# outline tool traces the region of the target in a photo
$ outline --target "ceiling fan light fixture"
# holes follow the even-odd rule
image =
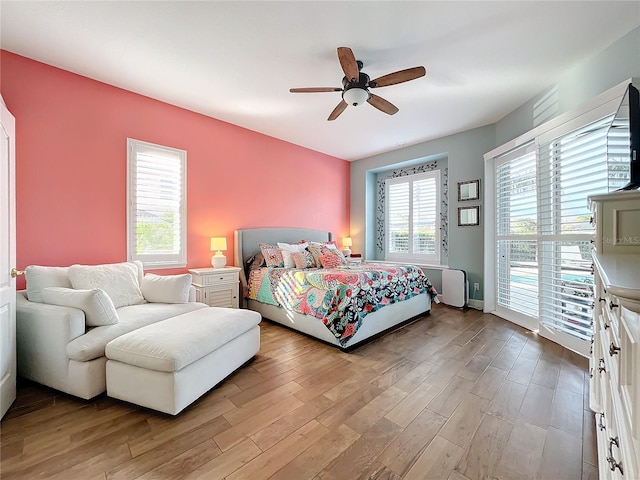
[[[366,102],[369,98],[369,93],[366,89],[355,87],[345,90],[343,94],[343,100],[348,104],[353,106],[357,106],[362,104]]]

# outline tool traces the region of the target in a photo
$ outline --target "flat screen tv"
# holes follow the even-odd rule
[[[629,182],[618,190],[637,190],[640,186],[640,94],[638,89],[633,84],[629,84],[626,93],[616,114],[612,123],[612,128],[621,128],[628,129],[629,149]]]

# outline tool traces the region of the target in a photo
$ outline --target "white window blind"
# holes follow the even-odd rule
[[[131,139],[128,139],[128,256],[129,260],[141,260],[146,267],[157,268],[168,268],[186,266],[186,151],[171,148]]]
[[[385,241],[385,259],[395,261],[421,261],[438,262],[440,258],[440,233],[439,228],[440,210],[439,206],[440,190],[440,172],[436,171],[401,177],[386,179],[385,210],[386,222]]]
[[[593,302],[593,277],[590,254],[593,234],[587,200],[587,196],[608,191],[618,181],[621,170],[611,166],[607,154],[607,132],[611,116],[574,131],[554,137],[537,147],[531,142],[495,159],[496,297],[497,310],[512,312],[519,319],[525,319],[521,324],[532,328],[537,323],[563,335],[568,335],[580,341],[588,341],[591,335],[591,317]]]
[[[536,161],[534,144],[529,144],[500,157],[496,163],[496,243],[497,301],[498,305],[534,319],[538,316],[538,282]]]
[[[594,231],[589,219],[591,214],[586,200],[589,195],[607,192],[610,184],[609,177],[610,168],[607,159],[607,131],[612,118],[606,118],[541,145],[538,154],[539,187],[540,275],[540,322],[546,326],[588,341],[592,333],[591,322],[593,298],[593,279],[590,241],[593,237]]]

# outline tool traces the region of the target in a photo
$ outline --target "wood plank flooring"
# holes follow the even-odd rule
[[[598,479],[593,415],[588,409],[588,360],[502,319],[474,310],[460,310],[437,304],[431,314],[347,354],[266,321],[261,324],[261,349],[257,357],[175,418],[102,396],[92,401],[83,401],[26,381],[19,383],[17,399],[0,425],[0,477],[7,480],[40,478],[73,480],[194,479],[348,480],[367,479],[389,480],[562,479]]]

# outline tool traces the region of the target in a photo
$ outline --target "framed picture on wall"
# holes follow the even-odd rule
[[[474,226],[479,225],[479,206],[470,206],[468,207],[458,207],[458,226]]]
[[[460,182],[457,184],[458,188],[458,201],[477,200],[479,199],[479,180]]]

